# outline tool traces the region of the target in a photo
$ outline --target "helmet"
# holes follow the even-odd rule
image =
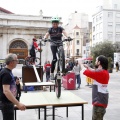
[[[59,17],[52,17],[51,20],[51,22],[58,22],[58,24],[60,20]]]
[[[33,41],[37,41],[37,39],[35,38],[33,38]]]

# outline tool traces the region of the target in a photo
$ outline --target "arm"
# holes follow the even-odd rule
[[[49,36],[49,32],[47,32],[44,37],[44,39],[47,39]]]
[[[64,35],[64,36],[68,37],[66,32],[65,31],[64,29],[62,32]]]
[[[17,107],[21,110],[25,110],[25,105],[21,104],[13,95],[10,90],[10,85],[3,85],[3,92],[8,99],[13,103],[16,105],[17,105]]]

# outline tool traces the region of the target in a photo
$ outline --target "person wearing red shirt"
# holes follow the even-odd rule
[[[39,51],[41,49],[38,47],[37,40],[36,38],[33,38],[33,42],[30,50],[30,56],[34,58],[33,61],[34,63],[36,56],[35,49]]]
[[[47,83],[50,79],[50,74],[51,66],[50,61],[47,61],[47,62],[44,67],[45,70],[44,70],[46,73],[46,81]]]
[[[91,68],[87,65],[84,65],[85,68],[87,68],[84,72],[83,74],[93,79],[92,93],[92,97],[93,111],[92,120],[103,120],[104,115],[106,112],[106,108],[108,104],[109,93],[107,89],[109,80],[108,65],[108,60],[105,56],[101,55],[97,57],[96,62],[96,66],[97,66],[99,67],[95,70]]]

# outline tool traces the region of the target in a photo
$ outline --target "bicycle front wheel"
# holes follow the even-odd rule
[[[65,56],[63,47],[60,47],[59,54],[59,64],[60,70],[63,74],[65,71]]]

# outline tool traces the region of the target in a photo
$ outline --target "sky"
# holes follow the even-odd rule
[[[96,7],[97,7],[100,0],[0,0],[0,7],[2,7],[16,14],[29,15],[39,15],[39,11],[42,10],[44,16],[56,16],[62,17],[62,20],[63,22],[67,21],[68,18],[70,14],[76,11],[80,13],[87,13],[89,16],[89,21],[93,20],[91,18],[91,16],[95,13]]]

